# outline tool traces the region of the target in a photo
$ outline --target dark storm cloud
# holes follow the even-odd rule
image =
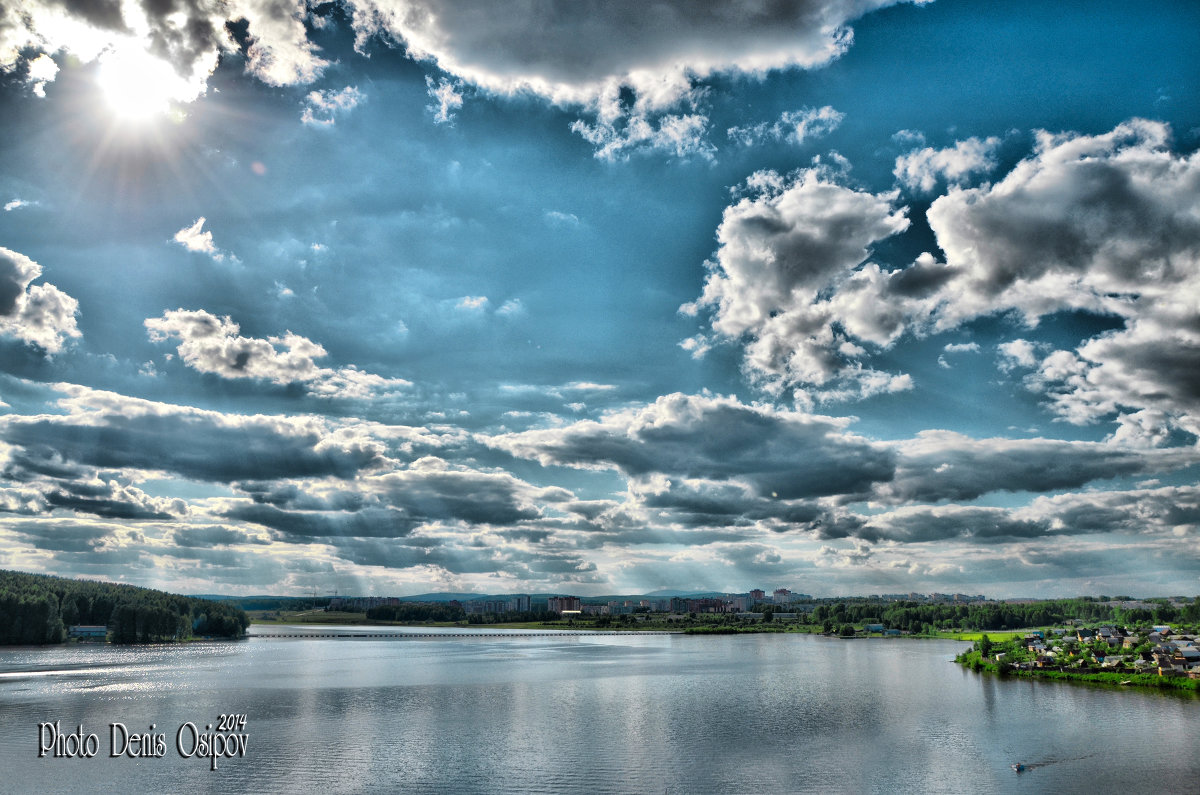
[[[235,488],[251,497],[255,503],[273,506],[280,509],[308,511],[357,511],[367,506],[368,496],[360,492],[343,490],[325,491],[318,495],[304,489],[300,485],[290,482],[258,482],[241,482],[234,484]]]
[[[664,509],[670,512],[671,518],[686,525],[707,526],[770,519],[789,524],[807,524],[824,515],[825,509],[812,503],[764,499],[733,489],[714,487],[706,489],[702,487],[679,486],[673,485],[669,491],[645,495],[640,502],[648,509]]]
[[[573,495],[562,489],[537,489],[505,472],[488,472],[452,467],[440,459],[425,457],[413,463],[410,468],[358,479],[353,488],[322,489],[312,484],[251,482],[239,484],[239,488],[250,495],[254,503],[234,506],[225,515],[230,518],[251,521],[285,533],[305,537],[339,536],[394,537],[408,535],[418,524],[461,521],[474,525],[514,525],[541,517],[537,502],[569,500]]]
[[[610,414],[599,422],[587,421],[559,428],[495,436],[490,443],[517,456],[535,459],[543,464],[589,468],[612,467],[632,476],[661,475],[718,480],[737,479],[751,484],[759,496],[792,499],[864,492],[878,482],[892,479],[896,458],[891,451],[844,432],[844,423],[825,417],[743,404],[734,399],[672,394],[640,409]]]
[[[504,561],[495,550],[487,549],[471,549],[442,547],[428,548],[416,547],[392,540],[361,538],[338,539],[335,545],[336,553],[344,559],[361,565],[403,569],[421,566],[434,566],[458,574],[470,573],[485,574],[502,570]]]
[[[476,524],[510,524],[538,518],[541,513],[531,500],[536,490],[507,473],[490,473],[467,470],[443,468],[440,462],[429,468],[421,466],[426,459],[414,463],[414,469],[392,472],[375,479],[381,499],[413,516],[427,520],[456,519]],[[569,497],[569,492],[553,488],[548,496],[557,497],[561,491]]]
[[[880,497],[900,503],[972,500],[982,495],[999,491],[1045,492],[1078,487],[1095,480],[1168,471],[1188,466],[1200,459],[1200,455],[1192,448],[1157,450],[1132,449],[1111,444],[1044,439],[974,439],[948,431],[926,431],[913,440],[899,444],[900,455],[896,477],[889,483],[880,485],[877,490]]]
[[[207,547],[244,544],[263,544],[268,543],[241,531],[224,526],[211,525],[205,526],[176,528],[172,531],[171,538],[178,547]]]
[[[140,410],[128,416],[117,411],[99,411],[82,416],[7,417],[0,427],[0,439],[10,444],[50,451],[61,460],[90,466],[120,469],[163,470],[198,480],[224,482],[244,479],[329,476],[348,479],[381,461],[375,446],[354,442],[336,444],[311,423],[264,417],[238,417],[141,402],[139,408],[151,407],[151,411]]]
[[[286,511],[264,504],[245,504],[236,506],[224,513],[225,517],[268,527],[282,534],[281,540],[301,540],[331,538],[362,537],[395,538],[408,535],[421,521],[400,511],[383,508],[367,508],[357,512],[332,512]]]
[[[170,512],[156,509],[141,502],[102,496],[99,495],[109,493],[115,490],[106,486],[97,492],[95,496],[87,496],[65,491],[57,491],[46,494],[47,503],[53,508],[63,508],[107,518],[143,520],[162,520],[174,518]]]
[[[992,543],[1023,538],[1035,538],[1052,534],[1070,534],[1067,530],[1054,531],[1048,520],[1015,517],[1009,510],[994,508],[951,506],[945,509],[925,508],[899,511],[882,517],[871,517],[854,535],[872,543],[885,540],[907,543],[920,543],[957,538],[961,538],[980,543]],[[1074,532],[1091,532],[1084,529],[1079,529]]]
[[[104,542],[113,538],[114,528],[108,525],[31,522],[24,522],[14,526],[12,530],[31,543],[35,548],[48,551],[80,553],[93,553],[108,549]]]
[[[73,480],[82,477],[88,471],[85,467],[67,462],[57,451],[46,445],[34,444],[24,448],[12,448],[2,472],[3,479],[18,482],[27,482],[44,477]]]

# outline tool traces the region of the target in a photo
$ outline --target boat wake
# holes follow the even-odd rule
[[[1033,762],[1015,763],[1012,766],[1014,771],[1020,773],[1065,762],[1081,761],[1096,756],[1093,754],[1089,754],[1084,756],[1057,758],[1049,758]]]

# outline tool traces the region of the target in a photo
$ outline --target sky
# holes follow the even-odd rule
[[[1007,596],[1200,594],[1200,8],[1195,3],[837,0],[495,2],[426,0],[16,0],[0,10],[0,568],[119,581],[185,593],[406,595],[432,592],[601,594],[785,588],[821,596],[941,591]]]

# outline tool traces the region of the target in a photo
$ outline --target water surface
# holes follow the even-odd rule
[[[951,660],[966,644],[950,641],[899,639],[843,640],[792,634],[724,636],[470,632],[403,629],[256,626],[247,641],[140,647],[86,645],[0,650],[0,791],[30,792],[136,790],[222,792],[544,792],[553,793],[834,792],[1191,792],[1200,780],[1200,700],[1193,696],[998,678],[963,670]],[[175,748],[175,732],[188,721],[202,730],[223,713],[246,714],[247,756],[218,762],[181,758]],[[99,735],[101,753],[93,759],[37,758],[39,722],[55,721]],[[133,732],[166,734],[167,754],[160,758],[108,758],[111,722],[122,722]],[[1032,767],[1019,775],[1008,767],[1016,760]],[[283,638],[281,634],[352,636]]]

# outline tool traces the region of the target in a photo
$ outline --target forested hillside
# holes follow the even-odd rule
[[[1108,601],[1107,597],[1082,597],[1019,603],[991,601],[966,604],[921,604],[905,601],[885,603],[868,600],[838,600],[820,604],[812,610],[809,620],[813,623],[834,627],[844,624],[881,623],[888,627],[911,632],[922,632],[928,629],[1000,630],[1055,625],[1071,620],[1128,624],[1168,623],[1182,621],[1190,624],[1200,622],[1200,597],[1181,607],[1174,606],[1166,599],[1152,599],[1141,602],[1152,607],[1125,608],[1121,603],[1131,601],[1126,597],[1118,597],[1119,601]]]
[[[113,643],[143,643],[186,639],[197,636],[236,637],[244,633],[250,621],[243,610],[231,605],[127,585],[0,570],[0,645],[61,643],[65,639],[68,627],[75,625],[107,625]]]

